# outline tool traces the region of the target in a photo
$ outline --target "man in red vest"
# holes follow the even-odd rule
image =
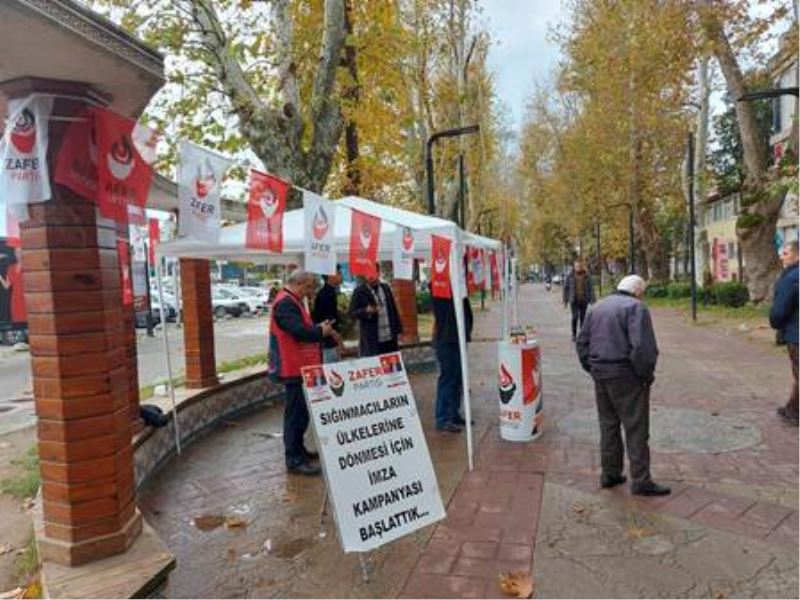
[[[286,394],[284,416],[284,438],[286,466],[289,472],[311,476],[320,474],[320,467],[310,462],[318,456],[304,447],[303,438],[309,423],[309,417],[301,386],[301,367],[322,364],[321,343],[325,337],[331,337],[338,340],[338,335],[328,320],[316,326],[303,300],[313,296],[317,283],[315,275],[296,269],[290,275],[284,288],[277,295],[273,303],[270,326],[269,351],[269,374],[285,384]]]

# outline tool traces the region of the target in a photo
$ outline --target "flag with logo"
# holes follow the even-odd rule
[[[415,246],[415,238],[413,230],[407,227],[398,227],[397,234],[395,240],[393,256],[393,278],[398,279],[409,280],[413,279],[413,270]]]
[[[350,270],[353,275],[373,276],[377,275],[376,266],[378,255],[378,248],[380,237],[381,219],[357,210],[351,210],[350,257]]]
[[[83,110],[76,114],[75,119],[69,126],[62,141],[56,161],[54,176],[55,182],[68,188],[78,195],[93,202],[97,200],[98,180],[98,154],[95,118],[96,113],[92,110]]]
[[[491,289],[494,291],[500,291],[500,277],[499,273],[497,251],[492,251],[489,257],[491,277]]]
[[[431,292],[433,297],[449,299],[452,298],[452,293],[450,275],[450,266],[451,240],[437,235],[431,235]]]
[[[120,273],[120,281],[122,296],[122,303],[124,307],[129,307],[133,305],[133,291],[131,273],[131,265],[128,241],[118,238],[117,240],[118,262]]]
[[[148,247],[149,250],[148,255],[149,265],[155,265],[155,250],[156,246],[160,241],[160,227],[159,220],[151,217],[148,222],[148,236],[149,240]]]
[[[483,252],[480,248],[468,246],[467,249],[467,289],[469,294],[475,293],[483,289],[485,284],[485,274]]]
[[[27,204],[44,201],[51,199],[51,190],[46,158],[48,146],[49,120],[52,110],[53,98],[34,94],[25,98],[8,101],[8,118],[3,137],[0,141],[0,202],[5,210],[21,221],[28,218]]]
[[[181,141],[179,150],[180,156],[178,198],[179,211],[178,215],[179,227],[179,234],[193,239],[214,242],[218,241],[221,224],[221,187],[223,176],[232,163],[229,159],[187,141]]]
[[[336,275],[336,256],[334,235],[335,219],[335,204],[309,191],[303,191],[304,219],[304,248],[305,270],[314,273],[326,275]]]
[[[132,135],[135,125],[134,121],[106,109],[95,109],[95,127],[97,142],[97,162],[98,182],[97,199],[101,215],[119,222],[128,222],[128,205],[143,209],[148,197],[152,175],[152,168],[140,155],[133,142]]]
[[[271,252],[281,253],[283,249],[283,218],[285,211],[287,195],[290,187],[289,183],[271,175],[251,169],[247,214],[246,238],[245,243],[247,248],[267,250]]]

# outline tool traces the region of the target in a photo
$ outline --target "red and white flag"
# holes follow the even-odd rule
[[[283,249],[283,218],[285,211],[287,195],[290,187],[289,183],[271,175],[251,169],[247,216],[247,223],[245,244],[247,248],[267,250],[271,252],[281,253]]]
[[[121,222],[128,222],[128,204],[143,210],[148,197],[152,175],[152,169],[135,148],[132,137],[135,122],[112,111],[103,109],[94,109],[97,144],[98,202],[102,216]]]
[[[3,137],[0,141],[0,207],[21,221],[27,219],[27,204],[51,199],[51,190],[46,158],[48,146],[49,128],[49,119],[52,111],[53,97],[34,95],[25,98],[8,101],[8,112],[9,116]]]
[[[500,291],[500,277],[499,273],[497,251],[492,251],[489,257],[491,277],[491,286],[493,291]]]
[[[415,238],[413,230],[407,227],[399,227],[396,233],[393,256],[393,278],[398,279],[409,280],[413,279],[413,270],[415,246]]]
[[[331,202],[314,193],[307,191],[303,191],[304,229],[304,268],[309,272],[326,275],[336,275],[336,253],[334,233],[335,225],[335,205]]]
[[[232,161],[218,154],[187,141],[180,141],[180,157],[178,194],[179,216],[179,234],[193,239],[214,242],[218,240],[221,223],[221,204],[220,200],[222,179]]]
[[[376,268],[381,226],[381,219],[357,210],[352,210],[350,244],[350,270],[353,275],[373,276],[377,273]]]
[[[157,244],[160,243],[160,224],[158,219],[150,218],[148,222],[148,236],[149,240],[148,247],[148,258],[150,266],[155,265],[155,249]]]
[[[98,157],[97,138],[95,120],[95,112],[90,110],[84,110],[76,114],[75,120],[69,126],[61,144],[56,161],[54,177],[55,182],[68,188],[80,196],[93,202],[97,201],[98,177]]]
[[[485,284],[485,273],[483,257],[483,250],[475,247],[467,246],[467,290],[469,294],[475,293],[483,289]]]
[[[431,235],[431,249],[432,253],[431,262],[431,292],[433,297],[449,299],[452,298],[452,291],[450,275],[451,243],[450,239],[435,235]]]
[[[120,280],[122,296],[122,303],[124,307],[129,307],[133,305],[133,291],[131,273],[131,265],[129,247],[128,242],[123,239],[117,239],[118,262],[120,273]]]

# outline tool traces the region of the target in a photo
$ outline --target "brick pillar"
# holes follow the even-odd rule
[[[406,343],[415,343],[419,341],[416,299],[416,289],[414,281],[394,279],[392,284],[393,290],[404,332],[401,338],[401,342]]]
[[[100,217],[93,199],[86,200],[53,183],[53,199],[30,207],[30,219],[21,224],[22,257],[29,328],[43,502],[43,537],[37,539],[42,558],[69,565],[78,565],[125,551],[142,530],[141,516],[135,505],[130,409],[115,224]],[[72,97],[88,93],[85,85],[40,80],[36,82],[9,82],[1,87],[11,97],[27,95],[34,91],[67,91]],[[62,121],[50,120],[48,163],[52,172],[55,157],[68,124]],[[56,98],[53,115],[72,117],[83,102]]]
[[[213,317],[211,299],[210,265],[208,260],[180,259],[180,277],[183,313],[184,349],[186,365],[186,387],[191,388],[203,388],[218,385],[215,357]]]

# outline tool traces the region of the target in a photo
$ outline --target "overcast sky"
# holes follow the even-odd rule
[[[511,111],[511,120],[518,133],[524,115],[526,100],[533,88],[534,81],[544,81],[561,56],[558,47],[547,40],[550,27],[563,20],[565,13],[561,6],[561,0],[484,0],[483,4],[487,27],[492,35],[493,45],[489,55],[489,63],[494,73],[498,98],[505,102]]]

